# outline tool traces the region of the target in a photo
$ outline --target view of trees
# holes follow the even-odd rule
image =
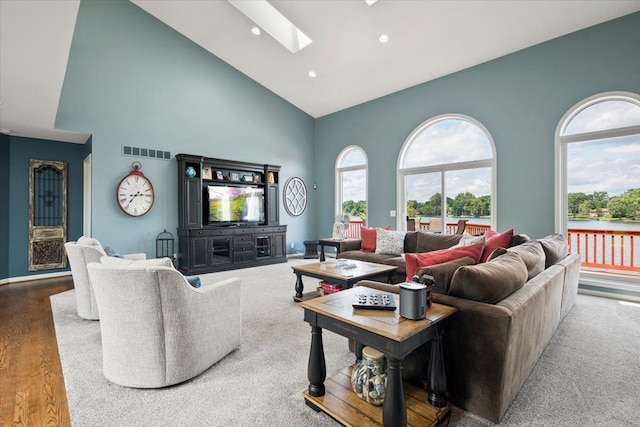
[[[454,198],[447,198],[447,216],[456,217],[466,216],[471,217],[487,217],[491,215],[491,199],[489,195],[481,196],[476,196],[469,192],[460,193]],[[407,211],[409,217],[436,217],[441,216],[441,207],[442,197],[441,193],[435,193],[430,199],[422,203],[415,200],[411,200],[407,201]]]
[[[464,216],[473,217],[489,217],[491,214],[491,200],[489,195],[477,197],[468,191],[464,193],[460,193],[454,198],[447,198],[447,216],[458,217]],[[441,216],[441,209],[442,195],[438,192],[424,202],[419,202],[415,200],[411,200],[407,201],[407,212],[409,217],[437,217]],[[366,205],[365,201],[357,201],[349,200],[343,202],[343,214],[355,217],[366,217]]]
[[[358,201],[349,200],[343,202],[343,208],[342,210],[344,215],[347,215],[353,217],[357,217],[366,218],[366,204],[364,200]]]
[[[569,218],[588,218],[592,216],[599,218],[609,218],[633,220],[640,220],[640,188],[634,188],[627,191],[621,195],[610,197],[607,192],[593,192],[590,196],[582,192],[568,193],[568,212]]]

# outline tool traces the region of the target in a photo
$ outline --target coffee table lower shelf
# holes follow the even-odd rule
[[[359,398],[352,390],[350,381],[352,365],[334,374],[325,380],[325,396],[313,397],[305,390],[303,394],[306,404],[327,414],[340,423],[347,427],[382,426],[382,407],[374,406]],[[445,407],[439,408],[431,406],[427,401],[427,394],[425,390],[408,383],[403,382],[407,411],[407,426],[435,426],[448,418],[451,406],[449,402]]]

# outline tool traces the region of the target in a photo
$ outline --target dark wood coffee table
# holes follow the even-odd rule
[[[456,308],[435,303],[427,310],[426,319],[414,321],[399,316],[399,309],[392,311],[354,309],[351,302],[358,293],[386,293],[364,287],[357,287],[348,290],[301,302],[304,312],[304,320],[310,324],[312,337],[308,366],[309,387],[303,393],[306,404],[316,410],[322,411],[346,426],[379,425],[390,426],[431,426],[437,424],[448,417],[451,405],[445,398],[446,386],[442,349],[442,335],[449,317],[456,312]],[[351,390],[350,367],[336,373],[327,379],[322,338],[322,329],[326,329],[356,341],[361,345],[370,346],[383,352],[388,361],[387,386],[383,407],[376,407],[362,400]],[[409,384],[403,384],[401,373],[402,360],[416,348],[432,339],[432,348],[428,381],[430,388],[429,392]],[[398,295],[392,294],[399,306]]]
[[[361,280],[386,277],[387,283],[391,283],[391,278],[398,267],[386,265],[352,260],[334,260],[328,261],[302,264],[291,267],[296,275],[295,293],[294,300],[298,302],[319,296],[316,290],[303,295],[304,285],[302,281],[302,276],[307,276],[327,281],[333,284],[341,285],[345,288],[350,288],[356,283]],[[346,268],[346,266],[354,266],[354,268]]]

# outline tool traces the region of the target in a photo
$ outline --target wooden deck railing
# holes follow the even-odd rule
[[[640,251],[635,252],[635,240],[640,239],[640,230],[620,230],[569,228],[567,237],[570,252],[580,254],[582,261],[581,266],[590,269],[600,269],[633,272],[640,272]],[[345,238],[360,238],[360,226],[364,224],[362,220],[351,220]],[[465,232],[475,235],[480,235],[490,228],[489,224],[467,223]],[[457,229],[457,223],[446,223],[446,233],[451,234],[455,233]],[[429,221],[420,221],[419,230],[428,231]]]
[[[580,254],[582,260],[581,264],[583,267],[599,269],[618,270],[632,272],[640,272],[640,262],[638,253],[635,252],[634,241],[640,237],[640,231],[628,230],[601,230],[572,228],[568,230],[568,237],[570,252]]]

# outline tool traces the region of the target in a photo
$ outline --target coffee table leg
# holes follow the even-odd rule
[[[356,362],[358,362],[362,360],[362,351],[364,347],[360,342],[356,341],[355,340],[354,347],[354,353],[356,357]]]
[[[320,244],[320,249],[319,260],[320,262],[324,262],[325,260],[325,245],[321,243]]]
[[[322,328],[315,326],[311,326],[312,339],[308,364],[308,378],[309,382],[308,390],[310,395],[314,397],[324,396],[325,392],[324,381],[326,377],[326,369],[322,338]]]
[[[386,393],[383,404],[383,425],[386,427],[406,427],[407,423],[406,403],[405,402],[401,371],[401,360],[389,357],[388,358],[387,383]]]
[[[298,273],[296,273],[296,282],[295,287],[296,295],[295,293],[296,298],[301,298],[303,297],[303,293],[304,287],[302,280],[302,275]]]
[[[446,396],[447,386],[443,352],[442,332],[441,334],[436,327],[436,335],[432,341],[431,348],[431,352],[428,369],[428,402],[435,407],[443,407],[447,405]]]

